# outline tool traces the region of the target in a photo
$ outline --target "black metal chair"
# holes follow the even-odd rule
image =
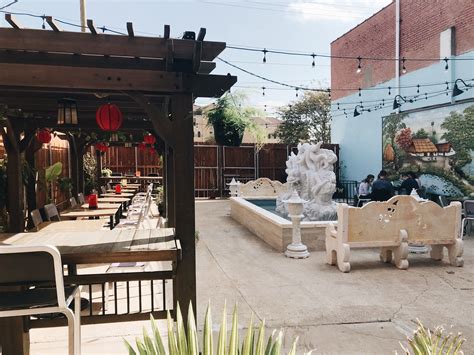
[[[464,201],[464,217],[462,220],[461,238],[463,238],[465,231],[465,227],[469,221],[470,221],[474,220],[474,200],[468,200]]]
[[[35,315],[60,313],[67,317],[69,339],[68,346],[68,355],[80,354],[80,289],[76,286],[70,286],[64,287],[63,268],[59,251],[54,247],[45,245],[39,246],[23,246],[0,246],[0,286],[7,286],[11,289],[18,289],[13,291],[0,291],[0,317],[15,317]],[[74,299],[74,312],[68,307]]]
[[[48,221],[60,221],[60,216],[56,206],[53,204],[48,204],[44,206],[45,214]]]

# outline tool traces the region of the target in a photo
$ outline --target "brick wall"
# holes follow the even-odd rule
[[[401,24],[400,33],[400,57],[438,58],[440,46],[440,33],[454,25],[456,42],[455,55],[459,55],[474,49],[474,0],[401,0],[400,11]],[[378,57],[395,57],[395,1],[347,33],[331,43],[331,55]],[[362,73],[356,74],[357,60],[341,59],[331,59],[331,88],[361,88],[373,86],[391,79],[395,76],[395,67],[393,61],[362,61]],[[414,62],[406,61],[406,67],[408,72],[433,64],[433,62]],[[333,100],[352,94],[357,90],[343,91],[332,89]]]

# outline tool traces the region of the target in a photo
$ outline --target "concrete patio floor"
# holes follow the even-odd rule
[[[409,255],[410,267],[406,272],[381,263],[375,250],[357,250],[352,254],[352,273],[344,274],[325,263],[324,252],[315,252],[306,260],[292,260],[273,250],[247,230],[231,219],[227,201],[216,200],[196,202],[196,227],[199,232],[197,248],[198,309],[199,322],[202,323],[207,302],[211,301],[216,331],[221,315],[223,304],[227,300],[229,317],[234,303],[238,303],[240,328],[245,329],[253,312],[255,319],[265,319],[268,330],[284,328],[286,349],[294,337],[300,336],[298,351],[314,349],[316,354],[392,354],[400,349],[399,341],[403,341],[416,327],[417,317],[427,326],[443,325],[447,328],[454,324],[453,332],[461,331],[468,340],[464,352],[469,355],[474,339],[474,236],[465,239],[464,268],[455,268],[446,263],[433,262],[427,255]],[[82,326],[82,340],[83,354],[126,354],[122,338],[132,339],[142,332],[143,326],[149,327],[148,322],[132,322],[124,324]],[[31,330],[32,354],[64,354],[66,347],[66,332],[64,328]]]

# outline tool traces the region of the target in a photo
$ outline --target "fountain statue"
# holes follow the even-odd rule
[[[288,191],[277,197],[277,212],[284,214],[288,214],[287,207],[283,201],[288,200],[294,191],[297,191],[300,197],[305,200],[303,212],[303,221],[316,221],[337,220],[336,203],[331,199],[336,189],[336,178],[333,167],[337,160],[337,156],[333,151],[321,148],[322,142],[316,144],[303,143],[298,144],[298,154],[291,153],[286,163],[287,169],[286,168],[288,187]]]

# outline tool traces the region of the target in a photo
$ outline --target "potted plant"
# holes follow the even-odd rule
[[[108,168],[103,168],[101,171],[101,175],[104,177],[111,177],[112,173],[112,170]]]
[[[242,103],[245,101],[245,96],[241,94],[232,94],[228,93],[218,99],[213,108],[206,112],[208,124],[213,126],[215,140],[217,144],[227,146],[240,146],[246,128],[255,136],[257,143],[265,137],[261,129],[250,119],[260,114],[257,110],[247,107],[243,107]]]
[[[62,177],[58,179],[58,182],[59,190],[65,194],[67,198],[71,197],[72,194],[71,193],[73,186],[73,180],[70,178],[64,177]]]
[[[46,202],[51,203],[54,199],[51,192],[53,185],[57,180],[61,174],[62,170],[62,162],[57,162],[52,165],[45,168],[41,175],[39,180],[46,193]]]

